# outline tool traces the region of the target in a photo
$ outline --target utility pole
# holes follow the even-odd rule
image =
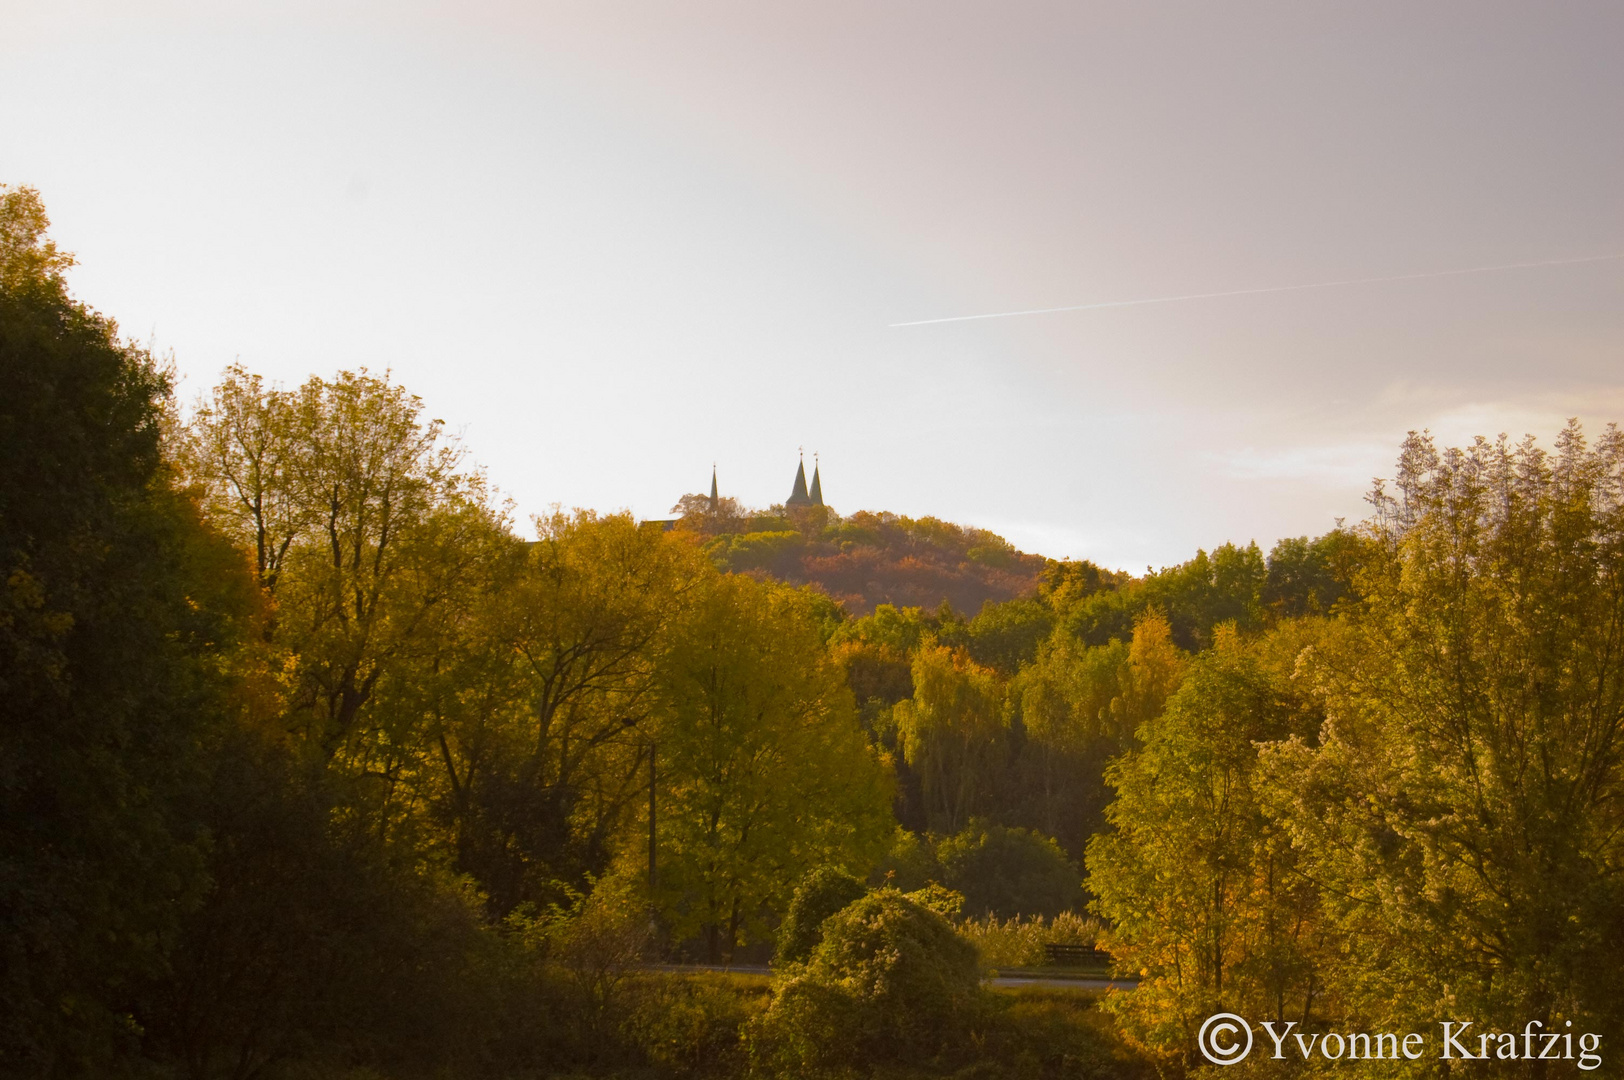
[[[656,787],[657,782],[656,743],[650,738],[649,745],[648,833],[648,877],[649,901],[652,909],[655,903],[657,877],[656,852],[657,848]]]

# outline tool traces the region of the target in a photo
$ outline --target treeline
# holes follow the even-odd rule
[[[1624,438],[1612,428],[1592,447],[1573,424],[1548,455],[1530,442],[1442,451],[1412,435],[1368,523],[1262,549],[1228,544],[1144,577],[1021,555],[991,533],[879,515],[753,513],[700,499],[666,532],[617,515],[553,513],[520,532],[484,477],[409,392],[363,371],[282,389],[234,367],[183,416],[162,366],[68,294],[37,195],[0,188],[0,1071],[13,1076],[1131,1076],[1196,1068],[1195,1031],[1216,1010],[1313,1029],[1427,1030],[1444,1018],[1505,1032],[1532,1022],[1612,1039],[1622,1032],[1613,972],[1623,960]],[[1042,963],[1043,942],[1102,946],[1139,988],[1107,997],[1106,1010],[989,995],[979,981],[988,964]],[[762,960],[777,953],[772,989],[649,974],[650,960]],[[813,578],[827,559],[871,569]],[[918,569],[912,595],[882,565]]]
[[[919,837],[955,834],[975,821],[1026,829],[1056,840],[1080,866],[1088,839],[1100,830],[1111,792],[1105,782],[1105,765],[1132,745],[1140,725],[1160,714],[1192,655],[1210,646],[1224,627],[1249,637],[1330,609],[1348,594],[1357,541],[1341,529],[1319,538],[1281,540],[1266,558],[1256,545],[1223,545],[1182,564],[1137,578],[1083,561],[1048,561],[1032,596],[986,605],[968,620],[946,606],[935,611],[880,605],[873,614],[842,623],[832,635],[834,652],[846,669],[866,730],[893,755],[899,779],[898,820]],[[1015,896],[991,909],[1004,916],[1044,911],[1053,906]]]

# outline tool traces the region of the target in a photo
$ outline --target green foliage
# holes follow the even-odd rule
[[[822,939],[822,925],[825,920],[865,894],[867,890],[863,883],[837,866],[823,866],[810,871],[798,885],[776,935],[775,963],[797,963],[805,960]]]
[[[331,788],[284,749],[248,733],[234,733],[217,748],[199,808],[210,835],[208,891],[202,906],[187,917],[167,949],[167,972],[142,985],[136,1016],[146,1030],[149,1053],[185,1064],[194,1075],[257,1071],[288,1058],[339,1062],[358,1055],[415,1069],[450,1066],[477,1055],[495,1034],[491,1026],[496,942],[480,927],[476,906],[452,884],[392,861],[374,835],[329,827],[334,808]]]
[[[664,712],[660,697],[660,659],[683,602],[711,572],[690,546],[636,526],[630,516],[580,512],[535,519],[538,540],[501,565],[506,575],[475,596],[463,634],[456,636],[431,676],[420,671],[414,684],[421,712],[432,718],[422,780],[432,797],[433,818],[449,825],[457,869],[473,875],[487,892],[493,914],[503,915],[524,903],[543,904],[560,900],[559,882],[583,889],[589,877],[606,873],[618,851],[619,833],[646,802],[649,742]]]
[[[1052,916],[1082,906],[1081,875],[1053,840],[1027,829],[1010,828],[977,819],[959,833],[941,840],[935,850],[944,872],[944,884],[964,894],[967,911],[976,916],[993,915],[1006,918],[1022,915]]]
[[[660,812],[661,909],[678,936],[702,935],[709,960],[730,959],[737,944],[770,938],[769,917],[787,907],[798,879],[811,867],[830,862],[865,872],[890,839],[891,779],[862,734],[843,675],[824,647],[814,605],[804,591],[734,575],[705,580],[672,632],[656,679],[665,714],[658,732],[664,804]]]
[[[1060,629],[1041,647],[1036,661],[1023,668],[1007,692],[1024,737],[1009,786],[1022,795],[1020,802],[1004,810],[1005,820],[1020,820],[1057,839],[1068,853],[1080,858],[1088,838],[1104,827],[1104,808],[1111,795],[1103,779],[1107,762],[1128,749],[1139,726],[1159,715],[1183,676],[1186,657],[1172,642],[1170,627],[1157,608],[1148,609],[1138,617],[1130,643],[1115,641],[1102,646],[1085,646]]]
[[[769,570],[780,564],[786,552],[797,556],[803,541],[801,534],[794,530],[780,530],[722,536],[708,545],[708,551],[721,568],[731,570]]]
[[[66,295],[61,273],[76,263],[73,255],[59,250],[46,235],[50,222],[37,190],[26,186],[15,188],[0,184],[0,289],[10,294],[37,293],[54,294],[59,299]]]
[[[1349,593],[1359,543],[1351,533],[1339,529],[1313,540],[1306,537],[1281,539],[1268,556],[1266,579],[1261,597],[1264,604],[1279,617],[1289,618],[1329,614],[1337,602]]]
[[[424,405],[388,378],[350,371],[284,390],[234,367],[182,424],[160,367],[69,294],[37,193],[0,189],[0,1072],[21,1076],[797,1075],[1136,1076],[1147,1066],[1105,1031],[1109,1017],[1166,1072],[1189,1064],[1193,1029],[1211,1011],[1402,1030],[1461,1015],[1501,1028],[1533,1019],[1621,1037],[1624,920],[1624,437],[1612,428],[1592,447],[1573,425],[1548,455],[1529,442],[1443,451],[1412,435],[1369,524],[1274,546],[1228,544],[1136,579],[1086,562],[1044,562],[981,530],[883,514],[759,513],[689,495],[670,533],[587,511],[541,518],[528,545]],[[1079,997],[987,994],[981,967],[1042,963],[1045,943],[1101,941],[1140,986],[1096,1011]],[[730,959],[779,923],[782,969],[774,983],[666,976],[646,966],[663,945]],[[1069,860],[1085,848],[1098,923],[1065,910],[1084,898]],[[659,871],[644,876],[651,825]]]
[[[169,384],[147,353],[118,341],[116,325],[68,298],[60,273],[72,260],[44,239],[45,213],[33,191],[0,189],[0,913],[0,1059],[20,1074],[97,1070],[135,1038],[130,987],[164,966],[162,943],[204,892],[203,839],[185,807],[203,766],[203,748],[225,721],[231,655],[258,609],[242,563],[207,527],[194,504],[174,487],[159,450]]]
[[[876,606],[872,613],[854,619],[841,629],[836,638],[838,642],[852,641],[885,648],[905,656],[918,649],[927,636],[935,635],[939,626],[939,621],[917,607],[898,608],[888,602]]]
[[[909,766],[920,777],[927,821],[934,831],[955,832],[989,802],[1002,762],[1007,727],[1003,711],[1003,689],[995,673],[974,663],[964,653],[937,646],[924,646],[915,654],[912,669],[914,697],[898,703],[893,710],[901,748]]]
[[[1094,592],[1067,611],[1064,621],[1068,633],[1090,645],[1101,645],[1114,638],[1126,640],[1136,619],[1149,607],[1159,607],[1170,623],[1174,642],[1188,652],[1210,647],[1216,627],[1229,621],[1245,632],[1260,627],[1264,618],[1263,593],[1268,567],[1255,542],[1243,548],[1226,542],[1209,554],[1201,550],[1191,561],[1154,572],[1111,591]]]
[[[921,889],[931,883],[942,881],[943,872],[935,854],[934,845],[928,838],[898,825],[895,829],[890,850],[877,862],[869,881],[876,886],[891,886],[906,893]]]
[[[961,918],[966,901],[963,894],[933,882],[921,888],[904,894],[906,898],[952,921]]]
[[[1114,1031],[1110,1016],[1102,1012],[1089,997],[1068,991],[1027,989],[998,995],[999,1011],[987,1030],[979,1056],[980,1064],[956,1075],[1003,1080],[1146,1080],[1153,1076],[1165,1076],[1153,1061],[1131,1049]]]
[[[1067,612],[1079,602],[1097,593],[1122,586],[1130,579],[1128,574],[1103,568],[1088,560],[1068,560],[1048,560],[1040,577],[1038,597],[1057,612]]]
[[[765,1007],[765,987],[756,990],[712,976],[698,975],[685,977],[643,978],[633,985],[624,1035],[655,1076],[672,1080],[729,1077],[744,1074],[748,1063],[741,1037],[746,1025]]]
[[[1118,970],[1145,976],[1136,992],[1109,1001],[1131,1033],[1147,1044],[1189,1052],[1201,1020],[1222,1007],[1277,1022],[1303,1017],[1314,1006],[1318,902],[1283,831],[1266,813],[1259,777],[1257,743],[1315,729],[1321,715],[1291,682],[1292,659],[1308,642],[1292,631],[1282,631],[1287,648],[1250,647],[1232,630],[1222,630],[1213,649],[1196,657],[1164,713],[1139,728],[1140,747],[1115,762],[1106,775],[1119,795],[1106,814],[1113,829],[1089,842],[1088,887],[1098,898],[1096,909],[1112,926],[1104,941]]]
[[[1040,643],[1049,638],[1054,624],[1053,612],[1049,606],[1036,600],[1018,599],[1000,603],[988,602],[968,624],[966,647],[975,660],[1008,676],[1015,674],[1021,664],[1032,661],[1036,656]]]
[[[1328,915],[1347,943],[1347,955],[1328,974],[1347,1011],[1372,1023],[1406,1023],[1446,1007],[1492,1027],[1539,1016],[1617,1040],[1624,1028],[1616,971],[1624,950],[1624,877],[1624,513],[1624,436],[1611,426],[1592,448],[1571,424],[1548,455],[1532,443],[1485,442],[1441,452],[1423,435],[1406,440],[1394,489],[1375,492],[1376,517],[1363,532],[1359,600],[1308,666],[1331,717],[1316,741],[1304,738],[1269,748],[1265,761],[1279,798],[1275,810],[1314,879],[1323,882]]]
[[[883,889],[856,901],[824,923],[824,937],[805,966],[793,969],[775,984],[772,1004],[747,1033],[751,1056],[759,1070],[806,1076],[838,1074],[851,1069],[885,1064],[915,1066],[961,1055],[973,1031],[984,1023],[989,1003],[981,985],[976,952],[943,917],[891,889]]]

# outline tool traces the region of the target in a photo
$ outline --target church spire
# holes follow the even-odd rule
[[[818,456],[815,451],[814,458],[814,473],[810,490],[810,501],[812,505],[820,507],[824,505],[818,463]]]
[[[716,513],[718,508],[719,502],[716,469],[715,463],[713,463],[713,475],[709,498],[709,509],[712,514]]]
[[[808,494],[803,458],[798,464],[797,471],[792,492],[785,505],[791,507],[810,506],[812,502]]]

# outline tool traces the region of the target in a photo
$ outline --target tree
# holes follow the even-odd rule
[[[1006,827],[978,820],[958,834],[943,839],[935,849],[944,873],[943,884],[963,895],[966,911],[972,918],[1034,916],[1050,918],[1063,911],[1079,909],[1082,899],[1080,874],[1054,840],[1030,830]]]
[[[1041,643],[1049,637],[1053,627],[1053,612],[1045,603],[1031,599],[1016,599],[1001,603],[987,602],[967,626],[968,650],[977,661],[998,671],[1007,677],[1015,675],[1022,664],[1033,661]]]
[[[812,598],[797,590],[732,575],[708,578],[670,636],[658,678],[666,712],[657,741],[663,794],[660,815],[661,908],[678,938],[700,933],[711,961],[730,956],[741,939],[766,940],[770,916],[785,911],[796,883],[810,867],[831,863],[862,875],[891,839],[891,780],[862,735],[841,671],[824,648]]]
[[[1424,434],[1406,440],[1394,486],[1375,489],[1375,517],[1360,532],[1363,562],[1344,631],[1315,652],[1313,670],[1330,718],[1318,741],[1288,742],[1265,755],[1284,802],[1280,811],[1351,948],[1336,977],[1350,1013],[1369,1023],[1403,1023],[1447,1009],[1488,1027],[1534,1020],[1617,1038],[1624,1021],[1615,975],[1624,951],[1624,607],[1624,437],[1612,427],[1590,448],[1575,422],[1561,434],[1551,455],[1533,443],[1486,442],[1440,452]]]
[[[1055,836],[1066,850],[1080,859],[1088,839],[1104,826],[1104,809],[1110,797],[1104,778],[1106,763],[1129,748],[1140,725],[1161,714],[1167,700],[1182,680],[1187,658],[1173,643],[1168,622],[1154,606],[1139,615],[1130,642],[1114,641],[1102,646],[1087,646],[1061,629],[1040,647],[1036,661],[1023,669],[1009,688],[1025,738],[1015,767],[1015,790],[1023,793],[1019,806],[1005,808],[1045,834]]]
[[[1001,774],[1007,729],[1003,712],[1004,688],[994,672],[972,662],[966,654],[929,643],[918,650],[913,661],[914,698],[898,703],[893,710],[905,759],[921,780],[928,821],[933,832],[956,833],[988,804]]]
[[[72,260],[44,238],[47,217],[35,191],[0,188],[0,913],[0,1060],[19,1075],[98,1071],[117,1045],[132,1041],[130,987],[163,966],[162,942],[204,891],[202,836],[185,809],[198,784],[203,745],[223,723],[229,652],[255,618],[255,597],[242,560],[207,525],[191,500],[174,486],[159,445],[169,383],[147,352],[119,341],[115,324],[70,298],[60,273]]]
[[[178,454],[190,476],[204,485],[215,515],[255,552],[255,573],[262,587],[274,594],[281,569],[292,545],[315,528],[318,520],[314,497],[301,489],[302,458],[312,449],[299,438],[296,394],[265,386],[261,378],[233,364],[176,441]]]
[[[508,577],[486,597],[470,632],[469,645],[435,699],[431,736],[438,775],[437,815],[453,827],[457,865],[487,888],[493,911],[503,915],[521,902],[557,902],[559,883],[582,889],[588,876],[606,871],[619,830],[647,789],[649,751],[661,705],[659,671],[669,636],[702,580],[716,576],[691,543],[637,526],[630,516],[578,512],[535,519],[538,537],[508,569]]]
[[[460,448],[442,437],[440,420],[423,420],[421,401],[390,381],[361,372],[342,372],[330,382],[314,377],[296,391],[274,389],[235,367],[197,411],[181,438],[180,457],[213,514],[254,556],[259,581],[274,604],[271,644],[288,659],[286,729],[307,754],[351,781],[346,800],[361,826],[387,831],[408,816],[423,793],[410,790],[410,780],[419,773],[426,740],[415,729],[425,719],[413,687],[421,673],[443,663],[478,597],[494,592],[493,571],[513,546],[501,511],[491,506],[481,476],[460,469]]]
[[[1164,712],[1139,727],[1139,747],[1116,761],[1106,774],[1118,797],[1106,811],[1111,830],[1092,839],[1087,849],[1088,887],[1098,898],[1093,906],[1113,927],[1104,942],[1119,970],[1144,976],[1135,994],[1113,998],[1111,1004],[1134,1036],[1151,1046],[1188,1056],[1203,1018],[1228,1009],[1258,1020],[1307,1022],[1321,989],[1314,962],[1318,942],[1317,893],[1297,871],[1297,856],[1284,829],[1269,817],[1261,787],[1257,744],[1314,729],[1319,714],[1289,682],[1296,636],[1272,651],[1250,646],[1231,628],[1221,628],[1213,648],[1195,658]]]
[[[1281,539],[1270,553],[1267,563],[1267,576],[1261,595],[1262,602],[1278,617],[1296,617],[1329,614],[1334,606],[1348,591],[1348,577],[1358,546],[1357,539],[1349,533],[1339,529],[1313,540],[1306,537]]]

